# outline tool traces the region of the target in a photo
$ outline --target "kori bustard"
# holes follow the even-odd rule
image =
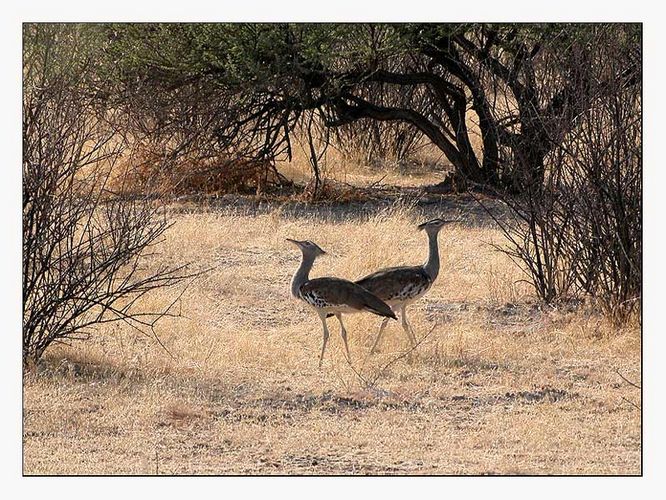
[[[397,319],[392,309],[384,302],[360,286],[351,281],[332,277],[325,277],[309,279],[309,273],[316,258],[327,253],[312,241],[286,240],[297,246],[302,252],[302,261],[291,282],[291,296],[302,300],[314,308],[322,321],[323,329],[323,343],[318,366],[321,368],[325,350],[329,336],[329,332],[326,322],[327,316],[333,315],[337,317],[341,328],[341,333],[348,359],[351,360],[347,338],[347,333],[342,320],[342,314],[346,314],[365,311],[392,319]]]
[[[431,287],[439,273],[440,262],[438,244],[438,233],[443,226],[454,221],[437,218],[419,225],[417,229],[425,231],[428,237],[429,251],[427,260],[422,266],[406,266],[385,268],[359,279],[355,282],[385,302],[395,311],[399,311],[403,328],[412,346],[416,346],[416,338],[406,316],[406,307],[424,295]],[[371,349],[371,354],[375,352],[387,323],[385,319],[381,325],[376,339]]]

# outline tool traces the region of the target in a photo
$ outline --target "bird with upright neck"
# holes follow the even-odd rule
[[[397,319],[392,309],[384,302],[360,286],[350,281],[333,277],[325,277],[310,279],[309,274],[317,257],[327,253],[317,245],[310,240],[302,241],[286,239],[297,247],[303,252],[301,262],[291,281],[290,290],[292,296],[305,302],[313,308],[319,316],[323,326],[323,343],[318,366],[321,367],[329,335],[329,331],[326,322],[328,316],[335,315],[340,324],[341,333],[348,359],[351,360],[347,338],[347,333],[342,320],[342,314],[346,314],[365,311],[388,318]]]
[[[426,232],[428,239],[428,256],[426,262],[420,266],[402,266],[382,269],[360,279],[355,282],[385,302],[395,311],[400,311],[402,326],[412,346],[416,346],[416,338],[406,316],[406,307],[424,295],[432,286],[439,274],[440,268],[440,260],[438,244],[438,235],[443,226],[453,221],[437,218],[419,225],[418,229]],[[388,321],[383,321],[376,339],[371,350],[371,354],[375,351]]]

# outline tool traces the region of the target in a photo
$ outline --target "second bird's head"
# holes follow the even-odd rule
[[[427,234],[437,234],[442,227],[448,224],[456,221],[451,220],[447,220],[439,218],[434,219],[430,220],[419,225],[416,227],[420,230],[424,230]]]
[[[308,240],[300,241],[287,238],[286,241],[290,242],[299,248],[302,252],[304,256],[310,256],[317,257],[321,255],[325,255],[327,253],[313,242]]]

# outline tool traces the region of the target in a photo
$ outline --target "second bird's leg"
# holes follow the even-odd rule
[[[345,347],[348,361],[351,362],[351,358],[347,339],[347,334],[346,330],[342,321],[342,316],[341,314],[337,314],[335,315],[338,320],[340,324],[341,330],[341,334]]]
[[[326,322],[326,313],[319,313],[319,315],[323,325],[323,343],[319,363],[319,367],[321,369],[325,350],[329,336],[329,331]]]
[[[403,329],[404,329],[413,348],[417,345],[416,338],[410,324],[408,323],[406,315],[406,306],[404,305],[400,307],[400,312]]]
[[[386,317],[382,322],[377,336],[375,341],[371,349],[370,354],[374,354],[378,345],[383,332],[390,318]]]

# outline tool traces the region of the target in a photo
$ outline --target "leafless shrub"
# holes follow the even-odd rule
[[[581,290],[596,297],[609,315],[619,322],[639,309],[642,275],[642,154],[640,94],[634,89],[622,89],[617,93],[604,100],[583,115],[575,134],[561,147],[567,151],[561,165],[565,192],[570,200],[573,223],[569,230],[570,244],[566,246],[569,260],[576,264],[576,286]]]
[[[543,182],[527,183],[521,196],[503,197],[512,210],[513,219],[498,221],[509,241],[509,249],[505,251],[525,270],[527,279],[534,287],[539,297],[546,302],[568,299],[592,298],[617,323],[623,322],[639,309],[642,277],[642,184],[641,85],[629,79],[626,68],[636,64],[637,55],[622,48],[606,40],[604,56],[587,69],[600,73],[593,75],[596,81],[604,81],[598,87],[590,105],[576,117],[573,127],[564,134],[554,123],[548,131],[555,144],[546,159]]]
[[[185,265],[174,267],[147,265],[151,249],[169,226],[163,212],[145,194],[131,199],[117,197],[108,188],[109,177],[122,151],[122,144],[108,126],[96,118],[96,108],[83,83],[90,75],[94,59],[87,51],[86,41],[75,26],[26,25],[24,35],[23,160],[23,364],[38,360],[51,343],[87,338],[93,327],[103,323],[122,321],[144,332],[151,331],[156,321],[165,315],[170,315],[173,304],[160,311],[140,309],[140,300],[155,288],[175,286],[185,277]]]

